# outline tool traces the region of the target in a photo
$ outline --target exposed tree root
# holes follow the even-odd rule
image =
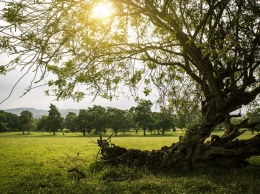
[[[245,166],[249,163],[246,160],[252,156],[256,155],[260,155],[260,134],[252,138],[247,140],[236,140],[227,142],[222,144],[213,143],[218,140],[212,140],[212,142],[204,143],[198,146],[194,149],[191,145],[184,142],[179,142],[169,147],[163,147],[159,150],[155,150],[151,151],[131,149],[128,150],[125,148],[117,146],[105,146],[101,147],[102,159],[113,165],[117,165],[121,164],[129,166],[138,167],[144,167],[153,170],[159,170],[163,171],[174,170],[183,170],[192,168],[198,166],[202,164],[218,166],[229,167]]]

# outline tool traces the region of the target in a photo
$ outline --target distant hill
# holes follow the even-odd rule
[[[15,108],[11,109],[6,109],[3,111],[11,113],[16,114],[19,116],[22,111],[27,110],[31,112],[32,112],[34,118],[38,118],[44,115],[48,116],[48,110],[37,109],[33,108]],[[59,109],[60,112],[63,118],[64,117],[70,112],[73,112],[77,114],[79,113],[79,110],[77,109]]]

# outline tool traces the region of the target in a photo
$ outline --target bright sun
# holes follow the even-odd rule
[[[92,10],[93,17],[96,18],[105,18],[110,16],[111,15],[111,11],[112,7],[111,4],[107,3],[98,3]]]

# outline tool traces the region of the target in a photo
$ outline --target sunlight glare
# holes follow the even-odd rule
[[[92,9],[92,13],[94,18],[106,18],[110,16],[111,15],[111,11],[112,7],[111,4],[107,3],[100,3],[98,4]]]

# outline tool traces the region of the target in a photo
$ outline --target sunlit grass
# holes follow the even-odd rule
[[[12,190],[14,189],[23,190],[23,187],[30,187],[34,185],[38,188],[43,187],[54,187],[57,181],[60,185],[64,181],[63,178],[68,176],[67,171],[68,169],[80,164],[84,164],[84,166],[93,162],[98,149],[96,145],[87,138],[62,138],[50,136],[51,137],[29,137],[29,135],[23,137],[18,135],[16,136],[0,138],[0,159],[0,184],[3,184],[0,189],[7,188],[12,189],[8,192],[17,192]]]
[[[101,162],[95,163],[98,150],[96,143],[98,136],[82,137],[82,133],[66,133],[63,137],[63,133],[59,133],[55,136],[50,133],[32,132],[27,135],[23,135],[19,132],[15,133],[0,133],[0,193],[216,193],[260,193],[259,185],[260,177],[260,157],[252,157],[250,160],[251,165],[247,168],[241,169],[210,169],[182,174],[163,173],[153,174],[143,169],[131,169],[123,167],[109,167]],[[134,137],[134,133],[126,135],[120,134],[116,137],[112,137],[112,143],[129,148],[133,148],[146,150],[159,149],[163,146],[168,146],[177,141],[182,134],[180,130],[178,133],[169,133],[163,136],[147,133],[147,137],[142,137],[141,131]],[[87,178],[80,179],[77,173],[66,171],[73,168],[76,168],[85,173]],[[127,176],[127,179],[122,181],[112,181],[113,177],[124,177]],[[246,138],[254,136],[250,133],[247,133],[242,136]],[[106,133],[104,138],[109,137],[110,133]]]

